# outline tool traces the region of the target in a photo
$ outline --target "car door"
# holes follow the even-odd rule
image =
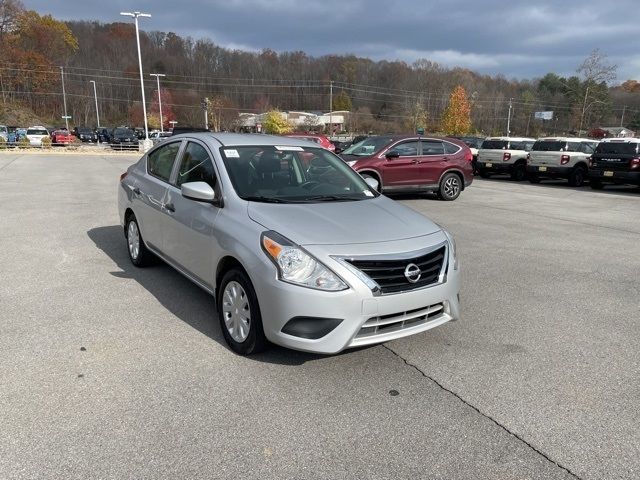
[[[415,139],[410,139],[399,142],[390,147],[383,155],[381,168],[383,188],[400,189],[420,184],[420,178],[418,160],[418,154],[419,142]]]
[[[427,185],[437,184],[443,171],[446,169],[449,159],[447,155],[453,155],[445,153],[445,146],[441,140],[435,139],[421,139],[421,154],[419,160],[420,173],[423,180],[422,184]]]
[[[146,172],[134,183],[133,209],[139,222],[142,234],[146,243],[153,249],[163,253],[163,225],[165,213],[164,204],[167,190],[176,159],[183,141],[174,141],[152,151],[148,153],[146,161]]]
[[[195,140],[188,140],[183,150],[175,176],[167,192],[165,210],[166,219],[164,237],[164,250],[169,258],[207,287],[213,288],[213,263],[215,242],[212,230],[221,209],[209,203],[196,201],[182,197],[180,188],[182,184],[190,182],[206,182],[219,193],[218,175],[214,167],[213,158],[206,146]]]

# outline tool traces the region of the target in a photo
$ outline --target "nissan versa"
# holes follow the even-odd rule
[[[197,133],[174,136],[147,153],[121,176],[119,190],[119,211],[131,261],[137,266],[144,266],[157,256],[214,296],[223,336],[233,350],[244,355],[258,352],[271,342],[299,350],[333,354],[347,348],[382,342],[421,332],[459,318],[459,272],[455,243],[448,232],[418,213],[377,193],[374,179],[364,180],[338,157],[322,147],[300,139],[262,135]]]

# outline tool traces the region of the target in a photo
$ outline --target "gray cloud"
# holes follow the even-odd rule
[[[523,0],[502,1],[440,0],[421,2],[414,0],[330,0],[307,2],[296,0],[191,0],[181,3],[174,0],[138,0],[134,7],[152,14],[153,18],[141,20],[142,29],[170,31],[197,38],[208,37],[220,45],[255,50],[269,48],[279,51],[302,50],[312,55],[339,54],[349,53],[377,59],[413,61],[419,58],[427,58],[445,65],[466,67],[482,73],[522,78],[541,76],[550,71],[565,75],[573,73],[580,62],[595,48],[600,48],[618,68],[618,79],[640,78],[640,56],[635,39],[637,28],[637,15],[624,15],[637,10],[637,0],[617,0],[615,10],[593,0],[540,0],[535,3]],[[93,19],[105,22],[120,21],[119,11],[132,9],[131,1],[115,0],[107,3],[94,0],[79,2],[52,2],[48,0],[24,0],[26,7],[64,19]]]

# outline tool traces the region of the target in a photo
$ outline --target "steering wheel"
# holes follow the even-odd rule
[[[314,180],[310,180],[301,184],[300,187],[303,188],[310,190],[312,190],[319,185],[320,185],[320,182]]]

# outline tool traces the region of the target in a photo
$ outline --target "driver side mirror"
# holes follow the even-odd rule
[[[386,153],[385,156],[388,159],[392,159],[399,158],[400,156],[399,152],[393,150]]]
[[[218,199],[214,190],[208,183],[200,181],[195,182],[188,182],[181,185],[181,193],[183,197],[194,201],[210,203],[217,206],[220,206],[220,199]]]

